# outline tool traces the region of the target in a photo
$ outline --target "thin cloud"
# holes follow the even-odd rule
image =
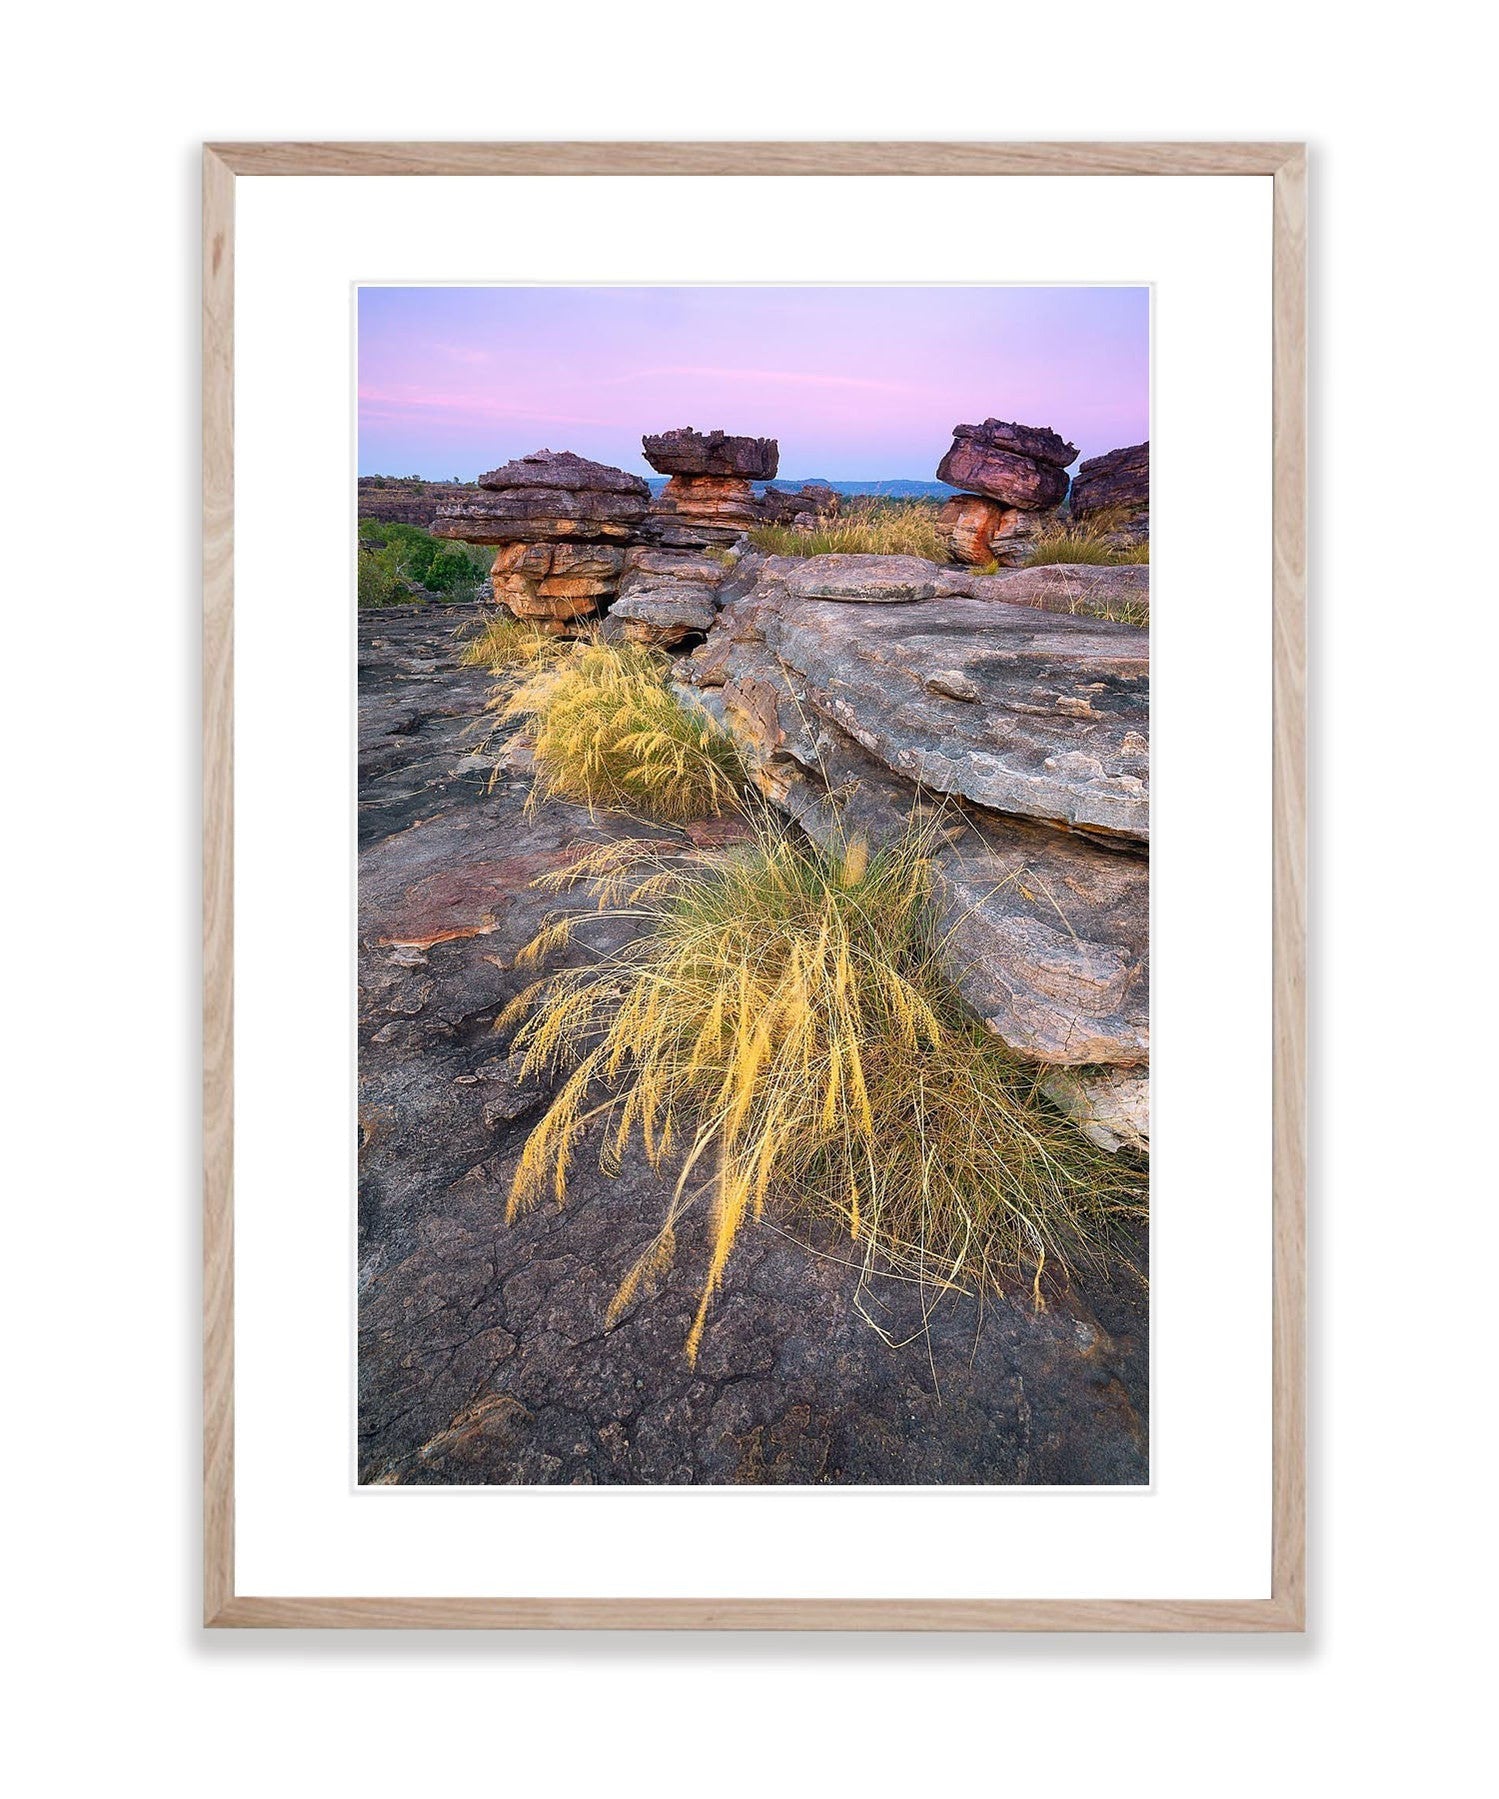
[[[595,385],[608,386],[669,377],[780,384],[824,388],[846,388],[897,393],[910,393],[922,391],[906,383],[891,382],[872,378],[831,375],[802,371],[683,366],[667,366],[643,369],[600,379]]]
[[[358,395],[361,416],[370,419],[406,420],[435,412],[482,422],[507,418],[606,428],[611,421],[588,416],[567,414],[539,407],[474,396],[404,391],[392,392],[361,388]]]

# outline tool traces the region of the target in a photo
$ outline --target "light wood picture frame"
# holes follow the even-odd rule
[[[203,1622],[211,1627],[1293,1632],[1305,1628],[1306,147],[1297,143],[212,143],[203,152]],[[1267,1599],[1185,1600],[256,1596],[235,1590],[233,1104],[233,560],[235,182],[239,176],[1269,176],[1273,180],[1273,1414],[1272,1591]]]

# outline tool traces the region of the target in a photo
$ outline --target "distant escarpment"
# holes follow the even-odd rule
[[[476,490],[474,483],[424,481],[409,477],[389,477],[377,475],[358,477],[358,517],[389,523],[402,523],[429,531],[440,504],[472,495]]]

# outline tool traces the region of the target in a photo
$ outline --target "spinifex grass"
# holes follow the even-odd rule
[[[633,644],[607,644],[589,638],[572,645],[565,656],[535,670],[514,689],[499,689],[490,704],[499,721],[525,719],[533,732],[536,775],[532,798],[536,804],[554,797],[671,820],[717,815],[735,804],[745,774],[732,739],[703,713],[688,710],[670,691],[668,661],[660,652]]]
[[[877,500],[804,533],[787,526],[762,526],[749,532],[752,547],[775,555],[810,556],[828,553],[897,554],[912,555],[940,563],[947,561],[948,551],[936,531],[937,505],[926,500]]]
[[[1085,519],[1057,519],[1045,527],[1034,543],[1028,559],[1028,566],[1063,563],[1099,566],[1115,566],[1149,564],[1149,540],[1122,547],[1112,540],[1125,517],[1120,511],[1104,511]]]
[[[686,1354],[695,1362],[710,1306],[743,1223],[764,1213],[831,1216],[847,1234],[866,1270],[913,1278],[928,1290],[997,1288],[1023,1272],[1040,1304],[1042,1265],[1092,1259],[1120,1219],[1144,1212],[1144,1186],[1134,1170],[1094,1149],[1040,1098],[1030,1074],[961,1006],[943,974],[931,900],[933,832],[917,833],[871,857],[859,841],[829,855],[755,811],[752,839],[727,851],[673,854],[631,843],[608,844],[548,881],[555,890],[593,882],[600,912],[631,921],[633,937],[599,964],[551,973],[530,986],[502,1013],[497,1029],[522,1020],[515,1040],[528,1074],[568,1070],[552,1106],[525,1146],[511,1189],[510,1217],[549,1191],[562,1203],[579,1138],[597,1128],[607,1170],[637,1137],[653,1167],[678,1173],[661,1231],[618,1288],[608,1315],[612,1324],[641,1286],[671,1263],[683,1212],[704,1198],[711,1206],[711,1248]],[[563,944],[590,914],[573,914],[552,923],[524,953],[534,961]]]
[[[570,647],[566,641],[547,634],[534,624],[499,613],[491,613],[463,629],[458,661],[462,666],[486,668],[497,674],[510,670],[546,666],[564,656]]]

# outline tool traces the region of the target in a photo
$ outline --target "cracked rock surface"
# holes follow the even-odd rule
[[[515,1159],[549,1095],[520,1081],[493,1019],[530,975],[513,969],[514,956],[558,903],[590,908],[587,897],[539,895],[528,883],[602,839],[633,833],[668,841],[671,830],[554,804],[528,817],[523,773],[486,792],[488,768],[468,734],[488,682],[454,663],[456,608],[370,612],[360,620],[359,1217],[359,1477],[362,1483],[539,1484],[676,1483],[1142,1483],[1148,1480],[1146,1296],[1134,1282],[1052,1284],[1038,1312],[1027,1290],[984,1302],[948,1296],[923,1325],[919,1295],[905,1284],[862,1284],[841,1240],[805,1235],[794,1218],[743,1229],[692,1370],[682,1354],[706,1255],[705,1220],[685,1228],[674,1268],[606,1330],[609,1299],[663,1218],[669,1183],[634,1157],[608,1179],[584,1146],[563,1209],[545,1205],[507,1226],[503,1210]],[[604,924],[581,931],[577,956],[603,947]]]

